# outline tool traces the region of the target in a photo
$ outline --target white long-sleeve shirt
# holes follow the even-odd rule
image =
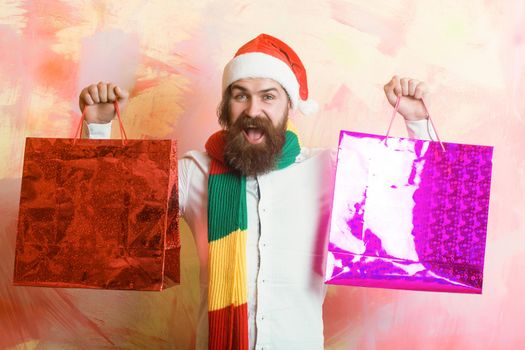
[[[302,149],[295,163],[284,169],[273,171],[267,174],[246,178],[248,223],[247,260],[249,349],[323,349],[323,331],[322,306],[326,290],[323,279],[335,160],[335,151]],[[190,151],[179,162],[179,200],[181,212],[193,233],[200,262],[201,303],[197,333],[197,349],[207,349],[208,338],[207,301],[208,270],[207,213],[208,195],[207,191],[210,157],[204,152]],[[424,139],[436,138],[427,120],[406,122],[409,137]],[[111,130],[110,124],[89,124],[90,138],[109,138]]]

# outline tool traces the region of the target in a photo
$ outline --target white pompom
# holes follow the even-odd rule
[[[319,106],[317,102],[313,100],[310,99],[306,101],[301,100],[299,101],[299,105],[298,107],[302,114],[306,116],[310,116],[315,114],[319,109]]]

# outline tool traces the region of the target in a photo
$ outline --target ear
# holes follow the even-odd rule
[[[289,110],[288,114],[290,118],[294,118],[296,117],[298,112],[297,108],[292,108],[290,102],[289,104]]]

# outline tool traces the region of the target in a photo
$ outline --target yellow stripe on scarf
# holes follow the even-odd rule
[[[302,141],[299,135],[298,130],[291,120],[290,121],[290,117],[287,121],[287,131],[290,131],[294,133],[297,137],[298,142],[300,147],[304,146],[303,145]]]
[[[246,282],[247,278],[246,265],[246,250],[247,230],[237,230],[224,237],[209,243],[209,287],[208,310],[213,311],[232,306],[238,306],[247,302],[247,297]],[[230,288],[233,284],[234,288]]]

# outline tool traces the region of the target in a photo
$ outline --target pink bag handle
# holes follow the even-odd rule
[[[120,109],[117,101],[114,102],[115,112],[119,121],[119,125],[121,136],[122,144],[125,145],[125,141],[128,141],[127,137],[122,121],[120,111]],[[81,138],[83,126],[83,122],[85,119],[86,110],[86,106],[83,111],[79,122],[77,128],[73,137],[74,139],[73,143],[75,146],[77,139]]]
[[[401,96],[398,96],[396,102],[392,115],[388,129],[384,141],[385,139],[385,145],[387,145],[387,140],[395,117],[398,111],[401,98]],[[437,132],[437,130],[430,115],[423,99],[421,99],[424,108],[430,122],[436,134],[438,140],[444,152],[446,152],[446,150]]]

